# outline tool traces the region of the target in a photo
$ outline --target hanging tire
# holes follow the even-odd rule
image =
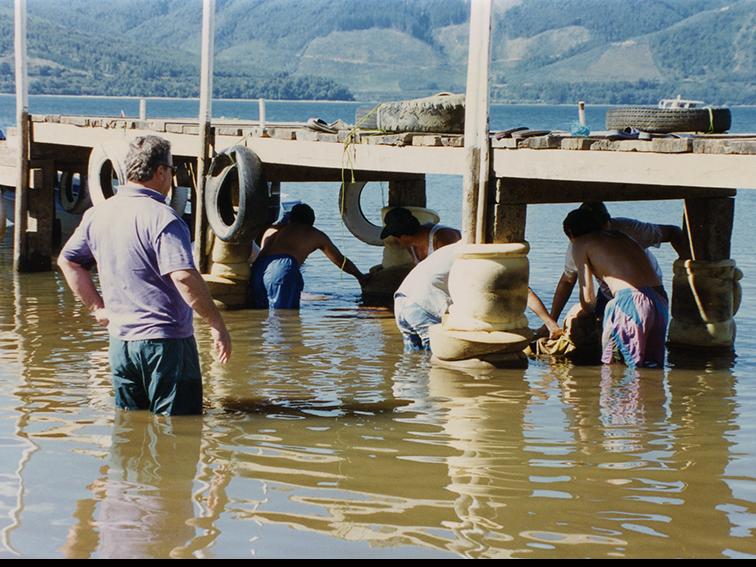
[[[124,164],[128,149],[128,144],[120,143],[106,144],[95,147],[90,154],[87,175],[88,188],[91,201],[95,205],[115,195],[119,186],[128,183]]]
[[[630,128],[653,133],[694,132],[721,133],[727,131],[731,126],[731,113],[729,108],[663,108],[634,106],[610,108],[606,116],[606,128],[612,130],[619,130]]]
[[[378,129],[389,132],[416,132],[455,133],[460,134],[464,132],[465,105],[465,96],[461,94],[440,93],[430,97],[405,101],[381,103],[377,112],[377,125]]]
[[[375,246],[383,246],[384,244],[380,237],[382,227],[371,222],[364,213],[361,206],[361,198],[362,192],[367,184],[366,182],[356,182],[342,185],[340,190],[339,201],[342,220],[349,231],[358,239],[365,243]]]
[[[87,175],[83,174],[79,174],[78,188],[74,183],[74,178],[77,173],[66,171],[61,173],[59,184],[59,202],[61,206],[66,212],[74,214],[81,214],[92,205],[87,183]]]
[[[213,159],[206,177],[205,200],[205,207],[209,225],[218,238],[226,242],[251,242],[258,232],[265,227],[272,210],[280,207],[280,193],[276,193],[263,177],[262,164],[257,155],[245,146],[237,145],[224,150]]]

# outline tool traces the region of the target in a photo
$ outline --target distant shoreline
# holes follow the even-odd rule
[[[130,96],[100,95],[73,95],[51,94],[33,94],[29,97],[101,99],[136,100],[174,100],[199,101],[199,97],[188,97]],[[295,99],[270,99],[264,98],[265,102],[282,103],[308,103],[331,104],[376,104],[382,101],[374,100],[343,100]],[[577,101],[573,103],[554,103],[529,101],[511,102],[492,101],[491,105],[551,106],[577,106]],[[214,98],[213,101],[232,102],[258,102],[260,98]],[[586,106],[604,106],[608,107],[625,106],[634,106],[630,104],[593,103],[586,101]],[[752,105],[746,104],[728,105],[729,108],[756,108],[756,104]],[[15,93],[0,93],[0,97],[15,97]],[[638,106],[654,106],[637,103]]]

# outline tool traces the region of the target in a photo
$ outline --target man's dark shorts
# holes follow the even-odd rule
[[[179,339],[156,339],[129,341],[124,341],[111,336],[109,350],[116,407],[131,410],[141,410],[148,409],[153,413],[167,415],[194,415],[202,413],[202,384],[198,353],[194,337]]]

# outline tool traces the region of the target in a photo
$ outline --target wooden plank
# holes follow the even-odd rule
[[[496,201],[502,204],[577,203],[589,200],[616,201],[685,199],[695,194],[697,197],[716,198],[734,196],[737,191],[730,189],[718,189],[649,185],[639,185],[616,183],[612,184],[580,181],[563,181],[536,179],[505,178],[499,180]]]
[[[517,151],[505,150],[494,150],[494,170],[496,177],[509,177],[557,180],[687,187],[698,187],[744,189],[756,189],[756,160],[753,156],[739,155],[683,154],[664,154],[625,152],[578,152],[562,150],[530,150],[522,149]]]
[[[54,205],[54,197],[55,169],[52,161],[46,161],[43,168],[31,170],[32,183],[28,190],[27,209],[23,214],[25,218],[24,231],[18,236],[23,242],[22,249],[24,253],[19,257],[16,270],[22,272],[31,272],[50,271],[51,265],[53,238],[53,231],[55,222]],[[15,219],[20,218],[16,212]]]
[[[722,139],[718,140],[698,139],[692,140],[693,152],[701,154],[733,154],[756,155],[756,140],[730,140]]]

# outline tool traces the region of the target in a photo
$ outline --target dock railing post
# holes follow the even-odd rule
[[[19,272],[26,271],[27,266],[28,244],[26,239],[29,180],[29,154],[30,128],[28,98],[28,78],[26,37],[27,17],[27,0],[15,0],[15,71],[16,93],[17,151],[16,181],[14,211],[14,250],[13,254],[14,270]]]
[[[489,86],[488,79],[490,55],[491,18],[492,4],[491,0],[472,0],[469,35],[469,52],[468,59],[464,140],[466,152],[466,165],[463,182],[462,225],[463,240],[468,243],[484,243],[486,232],[486,212],[490,171],[489,158]]]
[[[194,217],[195,255],[199,271],[203,274],[207,268],[206,242],[207,238],[207,223],[204,208],[205,176],[210,157],[210,146],[212,142],[211,120],[212,108],[212,94],[214,43],[214,16],[215,0],[204,0],[203,5],[202,49],[200,96],[199,129],[200,145],[198,159],[195,200],[192,205],[192,210]]]

